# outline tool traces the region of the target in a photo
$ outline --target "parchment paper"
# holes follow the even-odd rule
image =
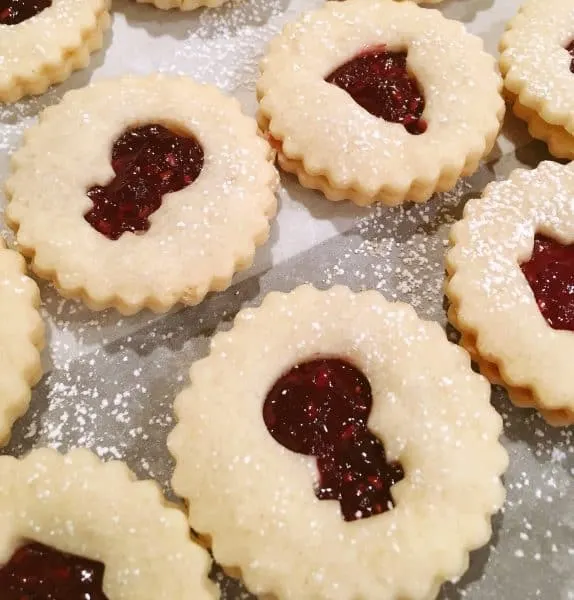
[[[43,312],[49,327],[49,346],[44,354],[45,376],[34,391],[31,411],[16,425],[12,442],[4,451],[17,455],[46,444],[64,451],[73,446],[89,447],[104,459],[123,458],[140,476],[158,479],[168,494],[172,464],[164,442],[173,425],[172,400],[186,383],[189,364],[207,352],[209,338],[216,329],[229,327],[235,313],[243,306],[257,304],[269,290],[288,290],[305,281],[324,287],[341,282],[355,289],[376,288],[387,296],[412,303],[421,316],[445,323],[443,303],[443,255],[450,223],[459,218],[465,202],[494,178],[504,178],[516,166],[531,167],[549,157],[543,144],[531,140],[523,124],[509,116],[492,156],[476,175],[422,207],[358,209],[349,203],[329,203],[317,193],[303,190],[291,176],[282,177],[280,208],[269,243],[259,250],[253,269],[237,278],[233,289],[211,296],[197,308],[177,309],[162,317],[146,313],[125,319],[113,311],[94,313],[79,304],[61,299],[49,285],[40,283],[44,303]],[[0,180],[6,176],[10,154],[18,145],[23,131],[43,108],[57,102],[66,91],[98,79],[130,73],[168,72],[188,74],[238,97],[247,113],[255,114],[254,84],[258,61],[268,40],[300,12],[321,5],[320,0],[240,0],[215,10],[202,10],[189,14],[167,13],[127,0],[114,1],[114,21],[102,51],[94,55],[90,66],[43,96],[0,109]],[[571,486],[574,473],[574,429],[550,429],[534,412],[512,408],[502,390],[493,387],[493,402],[506,421],[504,441],[512,459],[505,480],[508,496],[504,511],[494,519],[494,534],[490,545],[472,555],[470,571],[457,583],[444,586],[441,598],[574,600],[574,505]],[[484,37],[486,49],[494,54],[505,23],[517,10],[520,0],[448,0],[439,6],[446,16],[462,20],[470,31]],[[248,596],[237,583],[213,569],[227,600]]]

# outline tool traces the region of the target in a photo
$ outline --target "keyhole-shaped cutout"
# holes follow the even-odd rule
[[[526,262],[521,264],[521,269],[533,292],[540,312],[550,326],[555,329],[574,331],[574,244],[564,245],[552,239],[541,234],[536,234],[531,258]]]
[[[52,5],[52,0],[0,0],[0,25],[16,25],[33,17]]]
[[[374,116],[390,122],[402,124],[410,134],[417,135],[424,133],[427,129],[428,124],[421,116],[425,107],[425,100],[416,78],[407,71],[407,51],[389,51],[383,44],[366,50],[340,66],[325,78],[325,81],[346,91],[355,102]]]
[[[104,564],[63,552],[38,543],[32,543],[21,547],[14,554],[8,563],[0,568],[0,587],[2,600],[55,599],[78,600],[108,600],[102,591],[104,570]]]
[[[315,492],[319,499],[339,500],[344,520],[351,521],[379,514],[393,507],[390,487],[405,477],[399,462],[387,462],[383,444],[366,426],[372,406],[371,386],[365,376],[356,368],[344,360],[330,358],[313,360],[297,365],[277,380],[264,401],[263,418],[268,430],[276,441],[293,452],[317,457],[319,477]]]
[[[204,152],[199,142],[190,134],[184,134],[170,130],[162,125],[151,124],[129,129],[115,141],[112,150],[111,163],[116,176],[105,186],[94,186],[86,192],[94,204],[84,217],[93,228],[112,240],[116,240],[125,232],[145,232],[150,228],[149,216],[161,207],[163,195],[181,190],[195,181],[201,172],[204,160]]]

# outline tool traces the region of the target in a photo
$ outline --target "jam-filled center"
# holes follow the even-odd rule
[[[574,73],[574,39],[567,47],[566,45],[566,49],[571,56],[572,58],[570,65],[570,69],[571,73]]]
[[[96,230],[112,240],[116,240],[125,232],[145,232],[150,228],[149,216],[161,207],[163,195],[181,190],[195,181],[201,172],[204,160],[204,153],[200,143],[191,135],[178,133],[156,123],[144,126],[128,129],[115,142],[112,149],[111,164],[116,176],[105,186],[93,186],[86,192],[93,203],[92,207],[85,215],[85,219]]]
[[[521,268],[533,292],[540,311],[547,322],[553,329],[574,331],[574,244],[564,245],[541,234],[537,234],[534,241],[533,252],[530,260],[522,264]]]
[[[52,5],[52,0],[0,0],[0,25],[16,25],[33,17]]]
[[[337,68],[324,80],[344,90],[363,108],[373,115],[390,122],[402,124],[409,133],[416,135],[424,133],[427,128],[427,122],[421,118],[425,105],[424,97],[415,77],[407,71],[407,51],[391,52],[383,46],[377,46],[361,53]]]
[[[5,600],[108,600],[102,590],[104,568],[103,564],[70,554],[64,553],[39,543],[31,543],[18,549],[7,564],[0,568],[0,599]]]
[[[342,359],[317,359],[297,365],[277,380],[264,401],[263,418],[267,428],[276,441],[293,452],[317,457],[319,477],[315,492],[319,499],[339,500],[344,520],[350,521],[379,514],[393,507],[390,487],[405,477],[400,463],[387,461],[383,444],[366,426],[372,406],[371,386],[363,373]]]

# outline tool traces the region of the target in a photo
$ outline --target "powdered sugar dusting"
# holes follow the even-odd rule
[[[571,130],[574,105],[570,67],[571,57],[565,48],[572,39],[572,24],[574,17],[572,5],[561,0],[530,0],[522,12],[522,17],[513,21],[512,26],[501,40],[503,49],[501,64],[506,77],[505,85],[514,95],[519,95],[525,106],[532,109],[538,114],[543,115],[543,122]]]
[[[44,95],[29,97],[13,104],[0,104],[0,176],[7,176],[10,171],[10,157],[21,144],[24,132],[36,122],[38,114],[45,108],[59,101],[65,90],[61,87],[52,87]],[[3,213],[5,204],[4,186],[0,184],[0,226],[3,236],[11,240],[13,235],[4,227]]]
[[[202,12],[199,17],[197,29],[190,30],[190,35],[176,51],[175,57],[161,63],[158,69],[169,73],[191,74],[199,81],[215,84],[222,89],[231,92],[240,87],[245,90],[253,91],[258,74],[258,64],[267,44],[296,13],[285,0],[255,0],[248,2],[241,0],[232,0],[218,9]],[[319,3],[314,0],[307,8]]]
[[[444,280],[443,265],[443,254],[448,242],[449,226],[459,218],[465,200],[474,188],[468,180],[460,180],[451,192],[439,194],[425,205],[408,205],[390,209],[383,206],[377,206],[366,216],[358,221],[354,230],[359,241],[352,249],[337,257],[333,264],[327,267],[323,280],[327,286],[337,282],[343,282],[359,289],[378,289],[390,300],[400,300],[410,303],[423,318],[440,319],[444,318],[441,310]],[[361,268],[357,270],[356,263],[361,263]]]
[[[419,314],[428,318],[444,319],[440,286],[443,279],[442,254],[450,223],[459,217],[466,198],[476,193],[476,181],[461,182],[453,192],[441,195],[425,206],[410,206],[394,209],[374,207],[349,234],[336,237],[291,263],[280,265],[258,279],[245,281],[234,291],[213,296],[203,304],[139,326],[122,340],[115,341],[116,333],[131,325],[133,319],[120,319],[117,329],[106,314],[95,316],[80,305],[55,298],[49,302],[49,312],[57,317],[58,328],[69,328],[84,341],[84,354],[78,358],[67,357],[63,348],[54,369],[35,390],[32,409],[21,421],[9,451],[19,453],[34,445],[48,445],[63,450],[76,445],[88,446],[105,459],[123,457],[140,476],[154,476],[169,490],[172,462],[165,448],[165,437],[173,426],[172,399],[186,383],[189,364],[206,353],[208,340],[219,322],[228,327],[230,318],[246,301],[257,304],[270,289],[287,289],[306,279],[320,284],[346,283],[356,289],[377,286],[387,297],[413,301],[420,297]],[[567,503],[574,467],[572,431],[550,429],[534,414],[513,408],[498,389],[493,400],[503,416],[512,465],[507,475],[508,500],[503,529],[495,518],[495,534],[491,546],[473,557],[471,571],[457,585],[444,587],[442,599],[483,598],[487,589],[522,589],[523,582],[505,571],[510,564],[517,571],[539,572],[535,564],[562,571],[573,563],[565,533],[572,529],[572,515]],[[213,571],[223,590],[223,598],[246,600],[251,597],[233,581]],[[96,350],[89,351],[86,341],[100,338]],[[538,597],[547,597],[541,582]],[[567,576],[561,585],[567,595]],[[524,598],[533,591],[529,588],[523,591]],[[396,265],[388,276],[388,265]]]
[[[563,574],[558,597],[570,600],[574,584],[567,571],[573,565],[571,536],[574,531],[574,516],[569,502],[574,472],[574,438],[572,429],[555,429],[545,424],[535,412],[516,408],[509,403],[502,388],[494,387],[493,401],[503,417],[506,439],[505,444],[510,453],[510,468],[506,475],[507,499],[503,520],[504,528],[500,530],[500,518],[494,518],[495,534],[489,547],[476,553],[469,572],[457,584],[444,586],[441,597],[445,599],[483,597],[493,572],[505,579],[507,572],[530,570],[534,573],[543,564]],[[445,322],[445,314],[442,306],[444,277],[443,257],[451,225],[460,218],[467,199],[478,194],[485,183],[471,180],[459,182],[453,192],[439,195],[425,206],[407,206],[391,209],[376,207],[357,223],[343,246],[336,253],[325,248],[325,273],[322,278],[324,284],[344,283],[356,289],[377,288],[388,298],[406,301],[414,305],[421,316]],[[523,590],[524,597],[545,598],[544,587],[529,587],[526,582],[512,578],[512,590]],[[501,199],[494,194],[487,205],[494,208],[501,205]],[[492,214],[484,222],[492,222]],[[516,202],[516,193],[509,200]]]
[[[206,354],[208,341],[216,327],[228,327],[235,312],[246,303],[256,304],[272,289],[288,290],[306,280],[322,286],[343,282],[356,289],[375,287],[389,298],[411,301],[421,316],[445,322],[442,308],[443,252],[451,222],[459,218],[467,195],[480,193],[484,182],[472,180],[460,183],[452,193],[440,195],[425,206],[409,206],[390,210],[378,206],[366,212],[351,231],[336,237],[285,264],[277,265],[260,277],[251,278],[229,292],[213,295],[198,307],[159,317],[145,313],[126,319],[111,311],[93,313],[81,304],[61,299],[49,285],[42,285],[44,315],[50,327],[45,378],[34,391],[31,411],[18,424],[7,452],[19,455],[34,446],[49,445],[62,451],[77,445],[87,446],[104,459],[124,458],[140,476],[157,478],[168,492],[173,463],[164,444],[174,422],[172,406],[174,396],[187,382],[188,365]],[[504,419],[506,446],[512,458],[505,480],[509,499],[503,516],[494,520],[495,533],[490,545],[472,555],[470,571],[455,585],[446,585],[440,594],[443,600],[515,597],[566,600],[574,599],[574,548],[574,517],[571,500],[574,474],[574,442],[572,429],[556,430],[547,426],[534,412],[513,408],[500,388],[495,388],[492,400]],[[92,59],[92,66],[105,58],[107,63],[95,77],[158,70],[187,73],[200,80],[217,84],[254,108],[253,86],[257,75],[257,64],[268,40],[301,9],[312,9],[319,4],[255,0],[234,3],[213,11],[199,11],[192,16],[160,12],[125,1],[132,14],[125,25],[116,11],[112,46]],[[44,96],[0,108],[0,174],[6,174],[10,154],[19,144],[24,127],[32,123],[40,109],[59,100],[67,84],[53,88]],[[499,13],[509,14],[522,1],[496,0],[486,13],[483,0],[447,3],[447,10],[482,11],[478,25],[470,23],[468,28],[488,31],[492,48],[502,24]],[[250,596],[219,571],[214,573],[226,600],[247,600]],[[88,68],[71,86],[82,85],[92,75]],[[297,226],[279,228],[281,236],[289,236]],[[133,14],[149,16],[134,23]]]
[[[9,168],[10,156],[20,142],[23,132],[34,121],[23,109],[22,111],[20,106],[12,107],[5,107],[0,104],[0,174],[9,173]],[[5,202],[3,191],[3,186],[0,186],[0,226],[3,226],[3,217]]]
[[[534,392],[543,406],[557,415],[562,411],[573,413],[574,409],[570,384],[571,362],[569,357],[574,350],[574,339],[569,335],[558,335],[542,317],[530,287],[518,266],[530,257],[535,233],[542,231],[564,243],[572,243],[574,226],[574,169],[552,162],[543,162],[535,170],[514,172],[508,180],[490,185],[481,199],[469,202],[464,219],[454,227],[455,246],[448,254],[449,265],[454,274],[448,288],[449,296],[463,318],[459,325],[472,336],[480,335],[481,352],[487,354],[489,362],[499,364],[505,380],[512,387]]]
[[[306,494],[315,477],[314,461],[297,459],[297,469],[290,452],[272,452],[258,433],[261,417],[260,395],[272,386],[276,377],[292,365],[324,352],[346,352],[368,377],[374,391],[372,431],[385,433],[386,454],[393,460],[413,461],[400,497],[406,507],[419,492],[431,508],[435,492],[446,499],[450,509],[457,511],[463,496],[465,514],[481,519],[502,503],[503,495],[497,477],[506,465],[505,455],[496,443],[500,424],[492,415],[483,381],[471,373],[436,328],[420,321],[408,307],[385,304],[380,295],[353,295],[343,287],[322,293],[306,286],[263,303],[260,309],[248,313],[231,332],[214,338],[210,356],[192,371],[193,386],[178,402],[179,421],[172,446],[176,459],[176,489],[194,508],[194,518],[232,549],[239,538],[252,545],[254,559],[249,563],[237,552],[238,565],[252,576],[275,582],[269,592],[300,597],[345,591],[343,597],[352,597],[350,590],[363,589],[366,597],[384,588],[390,595],[401,586],[402,550],[410,545],[410,530],[434,539],[435,526],[419,514],[408,513],[417,524],[405,529],[405,513],[391,510],[388,519],[355,529],[346,528],[343,519],[324,518],[324,510],[339,512],[337,506],[321,507]],[[484,455],[486,463],[471,499],[465,494],[453,495],[452,486],[468,485],[457,476],[465,456]],[[235,506],[250,507],[252,498],[257,496],[258,527],[245,529],[241,520],[219,518],[220,514],[233,514]],[[383,583],[367,566],[379,554],[381,537],[397,548],[396,553],[385,552],[386,575]],[[295,555],[284,555],[284,548],[296,542],[299,513],[314,523],[306,532],[307,546]],[[241,409],[234,411],[233,428],[242,435],[227,435],[223,422],[236,398],[240,398]],[[440,463],[452,476],[444,480],[432,477],[428,466]],[[364,560],[357,563],[349,559],[354,545],[360,545]],[[464,552],[467,530],[451,543]],[[225,435],[225,446],[212,446],[210,440]],[[435,348],[442,361],[424,360]],[[414,580],[427,578],[411,564]],[[393,434],[386,435],[384,423],[393,420]],[[422,444],[429,461],[417,461]],[[387,379],[396,380],[400,387],[387,386]],[[349,350],[342,350],[341,339],[346,340]],[[484,436],[475,436],[477,423]],[[456,410],[456,422],[447,418]],[[308,572],[318,575],[309,583]],[[275,326],[274,336],[265,335]]]

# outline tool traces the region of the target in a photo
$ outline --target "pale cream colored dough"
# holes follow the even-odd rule
[[[242,114],[238,101],[225,96],[214,87],[199,84],[188,78],[153,75],[106,81],[67,94],[59,105],[47,109],[41,114],[39,123],[26,132],[24,144],[13,156],[12,173],[6,184],[8,202],[6,220],[17,232],[17,241],[23,253],[32,258],[32,268],[39,276],[53,281],[64,297],[79,297],[95,311],[112,306],[127,315],[146,307],[156,311],[166,311],[179,302],[190,305],[200,302],[208,292],[224,290],[229,286],[234,273],[251,265],[256,247],[267,241],[270,221],[276,210],[275,190],[279,177],[272,164],[272,151],[266,141],[258,135],[256,121]],[[116,240],[110,240],[91,226],[83,217],[93,205],[86,191],[95,184],[104,185],[115,176],[109,160],[113,143],[127,128],[148,123],[171,124],[194,135],[204,149],[204,165],[199,177],[184,189],[164,196],[161,207],[150,216],[151,229],[135,234],[129,231]]]
[[[61,82],[68,78],[72,71],[86,67],[90,59],[90,54],[102,47],[104,33],[111,23],[109,14],[110,0],[53,0],[52,5],[33,17],[16,25],[0,25],[0,102],[15,102],[24,96],[42,94],[53,84]]]
[[[461,336],[459,341],[460,345],[466,349],[479,368],[481,373],[491,381],[494,385],[500,385],[505,387],[513,404],[522,408],[538,408],[540,413],[549,424],[557,427],[562,426],[567,426],[574,423],[574,411],[567,409],[548,410],[538,407],[542,406],[542,401],[530,390],[526,388],[515,387],[508,384],[502,378],[497,364],[483,359],[476,348],[476,337],[471,334],[464,332],[464,328],[460,324],[457,318],[455,305],[451,304],[448,311],[448,318],[451,324],[461,332]]]
[[[508,24],[499,44],[501,53],[499,62],[506,90],[515,114],[526,122],[531,136],[546,142],[551,153],[558,158],[574,159],[574,75],[570,70],[571,56],[565,49],[574,39],[574,8],[569,0],[527,0],[516,15]]]
[[[257,84],[259,103],[258,122],[278,152],[280,167],[298,176],[302,185],[321,190],[329,200],[348,199],[362,206],[379,201],[392,206],[407,201],[425,202],[434,192],[452,189],[459,177],[475,172],[480,161],[493,148],[505,110],[501,95],[502,81],[495,68],[495,60],[484,51],[481,39],[466,32],[462,24],[445,18],[437,11],[421,8],[411,2],[348,0],[344,2],[328,2],[321,8],[288,25],[271,43],[261,65],[261,76]],[[339,66],[366,49],[382,44],[393,50],[407,50],[408,67],[416,76],[425,96],[425,109],[422,116],[428,123],[428,130],[420,135],[410,135],[401,124],[388,122],[369,114],[343,90],[324,81],[325,77]]]
[[[531,256],[535,233],[542,233],[564,244],[574,244],[574,163],[564,166],[551,162],[543,162],[534,171],[515,170],[507,181],[491,183],[484,191],[482,198],[470,201],[465,207],[464,218],[452,228],[451,239],[453,246],[447,254],[446,262],[449,279],[446,286],[446,293],[452,304],[449,316],[454,326],[462,332],[462,343],[493,383],[502,383],[509,391],[511,400],[517,405],[537,408],[548,422],[554,425],[574,424],[574,398],[570,357],[574,351],[574,332],[551,328],[540,312],[533,293],[519,266]]]
[[[204,7],[214,8],[220,6],[229,1],[230,0],[135,0],[139,3],[144,4],[151,4],[158,8],[163,10],[178,9],[182,11],[189,11]]]
[[[174,406],[179,421],[167,442],[176,462],[172,487],[187,501],[190,525],[212,544],[213,556],[230,572],[241,575],[253,593],[283,600],[354,600],[361,598],[384,600],[429,600],[435,597],[442,582],[460,576],[468,567],[468,552],[485,544],[491,535],[490,516],[501,507],[505,494],[499,478],[507,466],[507,455],[498,440],[502,430],[502,420],[490,404],[490,387],[486,379],[471,370],[468,353],[448,341],[439,324],[420,320],[409,305],[388,302],[376,291],[355,294],[342,286],[321,292],[305,284],[289,294],[272,292],[258,308],[240,311],[232,329],[213,337],[209,356],[191,366],[191,385],[179,395]],[[386,513],[350,522],[342,520],[338,501],[319,501],[312,490],[317,477],[315,458],[291,452],[276,442],[267,430],[262,417],[264,398],[278,378],[296,364],[318,357],[339,357],[349,361],[363,372],[372,386],[373,406],[367,426],[383,441],[388,459],[401,461],[406,478],[391,488],[396,507]]]
[[[42,373],[40,351],[44,344],[44,326],[38,310],[40,303],[40,292],[35,282],[26,275],[26,268],[24,258],[13,250],[8,250],[0,238],[0,313],[2,317],[0,321],[0,446],[8,442],[11,429],[15,421],[27,411],[30,401],[31,387],[39,381]]]
[[[158,485],[151,481],[138,481],[122,462],[103,463],[87,450],[74,450],[64,457],[53,450],[42,449],[33,451],[22,460],[3,455],[0,460],[0,565],[7,562],[19,546],[33,540],[59,550],[101,562],[105,565],[103,591],[110,600],[212,600],[219,597],[218,589],[207,579],[210,562],[207,553],[191,540],[185,517],[179,509],[167,504]]]
[[[519,118],[527,123],[529,133],[533,137],[546,143],[551,154],[558,158],[572,160],[574,159],[574,136],[569,133],[566,129],[559,125],[553,125],[548,123],[541,118],[537,112],[522,105],[515,95],[513,102],[511,99],[513,113]]]

